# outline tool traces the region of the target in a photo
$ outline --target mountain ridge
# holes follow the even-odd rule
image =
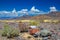
[[[60,12],[50,12],[47,14],[40,14],[35,16],[25,15],[24,15],[20,17],[8,18],[5,19],[9,20],[15,19],[18,20],[38,20],[49,19],[60,19]],[[3,17],[2,19],[4,20]]]
[[[27,18],[21,17],[24,19],[29,19],[36,20],[47,19],[60,19],[60,12],[50,12],[47,14],[41,14],[36,16],[28,17],[27,15]]]

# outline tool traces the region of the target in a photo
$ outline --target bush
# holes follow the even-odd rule
[[[19,22],[19,28],[20,32],[28,32],[28,27],[25,23],[21,22]]]
[[[51,36],[52,34],[49,30],[43,29],[42,31],[41,29],[40,36],[45,37]]]
[[[39,24],[40,23],[36,21],[33,21],[29,23],[31,24],[29,25],[33,25],[38,26]]]
[[[2,36],[8,36],[6,37],[11,38],[19,36],[19,31],[18,30],[11,27],[8,26],[10,25],[6,25],[5,24],[4,29],[2,33]]]

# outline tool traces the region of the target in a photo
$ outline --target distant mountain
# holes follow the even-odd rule
[[[8,18],[10,17],[6,18],[2,18],[2,19],[6,19],[11,20],[9,19],[13,20],[12,19],[20,20],[24,19],[23,20],[25,19],[30,20],[28,19],[33,20],[38,20],[49,19],[60,19],[60,12],[50,12],[47,14],[48,13],[44,14],[41,14],[33,16],[29,15],[26,15],[26,14],[22,16],[18,17]]]
[[[31,19],[36,20],[48,19],[60,19],[60,12],[50,12],[47,14],[42,14],[35,16],[30,16],[28,15],[17,18],[18,19],[28,19],[33,20]]]
[[[47,15],[49,15],[53,17],[60,17],[60,12],[51,12]]]
[[[60,19],[60,12],[50,12],[47,14],[40,15],[32,17],[30,18],[32,19]]]

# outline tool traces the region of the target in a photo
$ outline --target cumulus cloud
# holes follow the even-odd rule
[[[28,9],[23,9],[19,11],[17,12],[19,13],[27,13],[28,11]]]
[[[19,16],[28,15],[28,9],[23,9],[17,12]]]
[[[29,12],[29,14],[37,15],[41,14],[45,14],[45,12],[41,10],[35,8],[35,6],[33,6]]]
[[[18,15],[18,14],[15,8],[14,8],[10,14],[10,16],[17,17]]]
[[[0,11],[0,17],[17,17],[18,15],[16,12],[15,8],[13,11]]]
[[[16,11],[15,7],[12,11],[0,11],[0,17],[20,17],[26,15],[31,15],[29,16],[34,15],[45,14],[45,12],[40,10],[36,9],[34,5],[30,10],[29,12],[28,9],[23,9],[19,11]],[[56,9],[54,8],[49,8],[52,9]]]
[[[0,11],[0,13],[11,13],[8,11]]]
[[[50,7],[50,12],[54,12],[57,11],[56,7],[52,6],[54,7]]]
[[[36,9],[34,5],[31,9],[31,11],[36,12],[40,12],[40,10]]]
[[[16,13],[16,10],[15,7],[12,11],[12,13]]]

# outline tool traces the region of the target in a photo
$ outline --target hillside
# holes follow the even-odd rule
[[[7,18],[7,20],[14,20],[12,19],[17,20],[39,20],[50,19],[59,19],[60,21],[60,12],[50,12],[47,14],[42,14],[35,16],[25,15],[21,17],[11,18]]]
[[[30,18],[33,19],[60,19],[60,12],[49,12],[51,13],[40,15],[32,17]]]

